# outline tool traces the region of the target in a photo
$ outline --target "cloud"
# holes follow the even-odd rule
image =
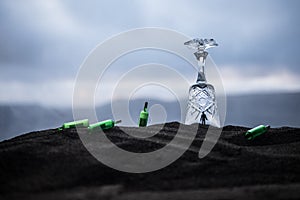
[[[300,92],[300,76],[290,71],[283,67],[280,68],[280,70],[272,71],[263,71],[263,66],[258,72],[254,74],[240,69],[240,70],[235,67],[230,66],[226,66],[221,69],[221,71],[224,87],[227,94],[231,95],[235,94],[258,93],[265,93],[288,92]]]
[[[31,0],[24,2],[22,1],[17,3],[17,5],[15,1],[5,1],[1,3],[5,8],[6,12],[5,13],[6,17],[14,23],[14,26],[21,26],[20,28],[23,30],[41,34],[47,37],[66,37],[72,35],[80,35],[84,29],[82,28],[83,24],[80,24],[73,20],[73,18],[68,11],[62,1],[57,0],[45,1]]]
[[[235,64],[236,66],[246,63],[270,65],[285,65],[290,68],[299,73],[298,63],[300,59],[297,53],[300,49],[299,45],[300,41],[299,35],[300,29],[299,13],[296,8],[300,6],[299,1],[255,1],[249,1],[245,2],[236,0],[226,1],[219,0],[211,1],[170,1],[149,0],[147,1],[140,1],[144,22],[147,26],[166,26],[174,29],[193,37],[214,37],[219,44],[218,50],[212,50],[213,57],[222,64]]]
[[[0,103],[5,104],[36,104],[48,106],[58,107],[71,106],[72,101],[73,85],[74,84],[73,80],[60,80],[39,82],[38,84],[29,82],[24,82],[16,80],[14,81],[0,81],[0,93],[4,95],[0,95]]]
[[[165,88],[163,84],[166,80],[164,76],[156,76],[152,74],[153,81],[145,85],[137,85],[137,81],[142,82],[144,81],[142,77],[131,78],[130,76],[120,82],[120,80],[105,79],[98,84],[102,84],[95,92],[95,98],[96,104],[104,104],[110,101],[112,96],[115,99],[122,99],[139,98],[144,97],[165,100],[174,100],[175,96],[171,91],[175,92],[179,99],[185,99],[188,91],[189,82],[183,82],[175,76],[167,79],[172,88]],[[18,80],[10,81],[0,81],[0,93],[5,95],[0,95],[0,103],[6,103],[19,104],[26,103],[30,104],[35,103],[48,106],[61,107],[66,106],[71,108],[74,85],[74,80],[60,79],[62,80],[55,80],[39,81],[38,83],[30,82],[23,82]],[[221,67],[221,75],[224,89],[227,95],[245,94],[288,92],[300,92],[300,76],[283,68],[282,70],[259,74],[250,74],[245,71],[236,69],[236,67],[228,66]],[[85,96],[84,91],[82,91],[82,99]],[[215,80],[208,80],[209,83]],[[118,84],[117,90],[114,89]]]
[[[218,47],[209,51],[216,64],[220,67],[226,89],[230,93],[266,91],[298,91],[298,84],[297,79],[300,75],[299,63],[300,41],[299,1],[252,1],[244,2],[236,0],[226,1],[221,0],[207,1],[189,1],[179,0],[175,1],[167,0],[163,1],[155,0],[133,1],[91,1],[83,2],[70,0],[62,1],[57,0],[45,1],[34,0],[24,1],[17,1],[5,0],[0,2],[0,70],[0,91],[5,92],[5,96],[0,97],[2,102],[22,102],[39,102],[49,104],[56,104],[55,98],[43,98],[44,92],[39,88],[49,86],[54,96],[62,96],[64,104],[69,104],[72,95],[69,91],[80,65],[91,50],[99,43],[115,34],[129,29],[148,26],[163,27],[176,30],[192,37],[213,37],[219,43]],[[139,57],[132,58],[127,61],[137,60],[142,64],[147,61],[147,54]],[[181,63],[174,59],[167,63],[171,66],[175,66],[179,70]],[[66,84],[69,90],[64,94],[62,89]],[[276,79],[283,75],[280,80],[284,80],[284,84]],[[238,85],[243,85],[244,89],[239,89]]]

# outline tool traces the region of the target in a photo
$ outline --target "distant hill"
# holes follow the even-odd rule
[[[300,99],[300,93],[292,93],[288,94],[267,94],[231,96],[227,96],[227,113],[225,123],[225,125],[240,125],[250,127],[260,124],[268,124],[275,127],[285,126],[300,127],[300,106],[298,106]],[[72,109],[68,108],[61,109],[55,108],[49,108],[37,105],[0,105],[0,140],[8,139],[26,132],[58,127],[64,122],[73,120]],[[166,102],[155,100],[150,100],[148,105],[160,104],[165,108],[167,115],[166,121],[180,121],[180,111],[178,102]],[[138,99],[129,102],[130,117],[132,118],[133,123],[137,121],[139,113],[143,106],[145,99]],[[97,115],[99,120],[113,118],[113,115],[111,111],[111,105],[107,104],[96,108]],[[149,122],[154,124],[162,122],[156,119]],[[124,101],[116,104],[118,105],[123,105]]]
[[[72,120],[72,113],[70,109],[57,109],[44,107],[37,105],[0,105],[0,140],[6,139],[28,132],[57,127],[64,121]]]
[[[284,94],[265,94],[249,95],[231,96],[227,97],[227,114],[225,124],[230,124],[244,126],[255,126],[259,124],[268,124],[275,127],[288,126],[296,127],[300,127],[300,108],[299,104],[300,100],[300,93],[288,93]]]

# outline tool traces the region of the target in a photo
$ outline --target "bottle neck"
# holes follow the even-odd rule
[[[195,52],[194,54],[196,57],[198,61],[198,72],[197,83],[200,82],[205,82],[206,84],[205,69],[205,64],[206,58],[208,54],[206,51],[197,51],[199,52]]]

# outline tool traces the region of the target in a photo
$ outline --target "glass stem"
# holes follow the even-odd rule
[[[206,83],[205,71],[204,67],[205,69],[205,64],[206,58],[208,54],[206,51],[201,51],[194,54],[196,55],[198,62],[198,72],[197,83],[202,82]]]

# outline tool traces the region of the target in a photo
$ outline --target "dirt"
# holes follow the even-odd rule
[[[205,136],[208,127],[195,124],[190,126],[182,125],[187,132],[198,126],[197,135],[189,149],[177,160],[170,165],[157,171],[138,174],[122,172],[108,167],[97,160],[86,150],[78,136],[76,129],[60,130],[54,129],[28,133],[0,143],[0,199],[146,199],[272,199],[300,199],[300,129],[287,127],[277,128],[272,128],[265,134],[258,137],[251,141],[245,140],[244,133],[249,129],[245,127],[229,126],[224,127],[220,138],[210,153],[203,159],[198,159],[198,152]],[[149,152],[164,147],[176,134],[179,126],[178,122],[166,123],[156,136],[145,139],[133,138],[124,132],[155,131],[161,126],[156,125],[145,128],[136,128],[116,127],[104,132],[109,139],[123,149],[134,152]]]

